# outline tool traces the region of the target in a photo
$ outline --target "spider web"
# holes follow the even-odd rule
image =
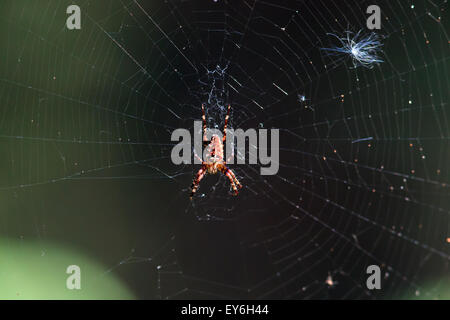
[[[138,297],[167,299],[202,298],[362,299],[412,297],[439,298],[449,285],[449,169],[447,164],[449,143],[448,108],[449,68],[448,1],[334,1],[145,1],[139,0],[87,1],[2,2],[0,13],[2,40],[0,67],[0,99],[3,111],[0,119],[1,176],[1,197],[8,211],[1,221],[3,236],[58,241],[82,247],[110,267],[104,271],[118,273],[137,293]],[[205,176],[193,201],[189,201],[189,188],[198,165],[172,165],[170,134],[177,128],[193,129],[193,122],[201,119],[201,103],[206,105],[208,127],[222,129],[228,102],[232,107],[229,127],[280,129],[280,170],[275,176],[260,176],[260,165],[230,165],[244,187],[236,198],[230,195],[229,181],[224,176]],[[351,59],[334,60],[319,50],[334,45],[329,35],[366,30],[367,6],[378,4],[382,10],[383,62],[372,69],[354,68]],[[65,9],[73,2],[82,8],[82,30],[70,31],[65,28]],[[371,291],[366,288],[366,266],[378,264],[382,271],[382,289]],[[258,147],[249,144],[245,158]]]

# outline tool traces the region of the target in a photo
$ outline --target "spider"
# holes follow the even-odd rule
[[[231,169],[227,168],[224,158],[224,145],[226,141],[227,126],[231,107],[231,105],[228,105],[227,113],[225,119],[223,136],[222,141],[218,135],[212,135],[209,145],[206,135],[206,120],[204,104],[202,104],[203,139],[203,143],[208,146],[206,148],[207,152],[205,161],[202,160],[202,165],[194,178],[191,189],[190,199],[192,199],[199,187],[199,183],[206,174],[216,174],[218,171],[227,176],[235,195],[238,195],[238,189],[242,188],[242,186]]]

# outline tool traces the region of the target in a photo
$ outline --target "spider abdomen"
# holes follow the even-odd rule
[[[205,162],[211,163],[218,162],[223,162],[224,152],[223,144],[221,140],[218,135],[213,135],[211,139],[211,141],[207,148],[207,152]]]

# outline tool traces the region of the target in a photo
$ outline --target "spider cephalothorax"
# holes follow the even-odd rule
[[[226,142],[226,138],[227,126],[231,107],[229,104],[225,119],[223,139],[222,139],[217,135],[213,135],[207,147],[206,146],[207,153],[206,151],[205,161],[202,160],[202,165],[200,169],[197,173],[193,181],[191,188],[191,193],[190,197],[191,199],[199,187],[199,183],[205,174],[215,174],[220,172],[228,177],[235,195],[238,195],[238,188],[242,188],[242,186],[231,169],[227,169],[226,162],[224,159],[224,145]],[[206,119],[204,106],[202,103],[203,138],[203,142],[208,143],[206,135]]]

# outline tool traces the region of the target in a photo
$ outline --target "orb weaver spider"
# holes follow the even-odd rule
[[[204,146],[207,143],[205,161],[202,160],[202,164],[201,167],[195,176],[192,184],[190,197],[191,201],[198,189],[200,182],[206,174],[215,174],[220,172],[228,178],[235,195],[238,195],[238,189],[242,188],[242,186],[236,177],[233,171],[228,168],[224,159],[224,145],[226,142],[226,137],[228,121],[230,113],[231,105],[228,105],[227,113],[225,118],[223,138],[222,141],[218,135],[213,135],[208,145],[208,142],[206,135],[206,130],[207,128],[204,104],[202,104],[203,139]]]

